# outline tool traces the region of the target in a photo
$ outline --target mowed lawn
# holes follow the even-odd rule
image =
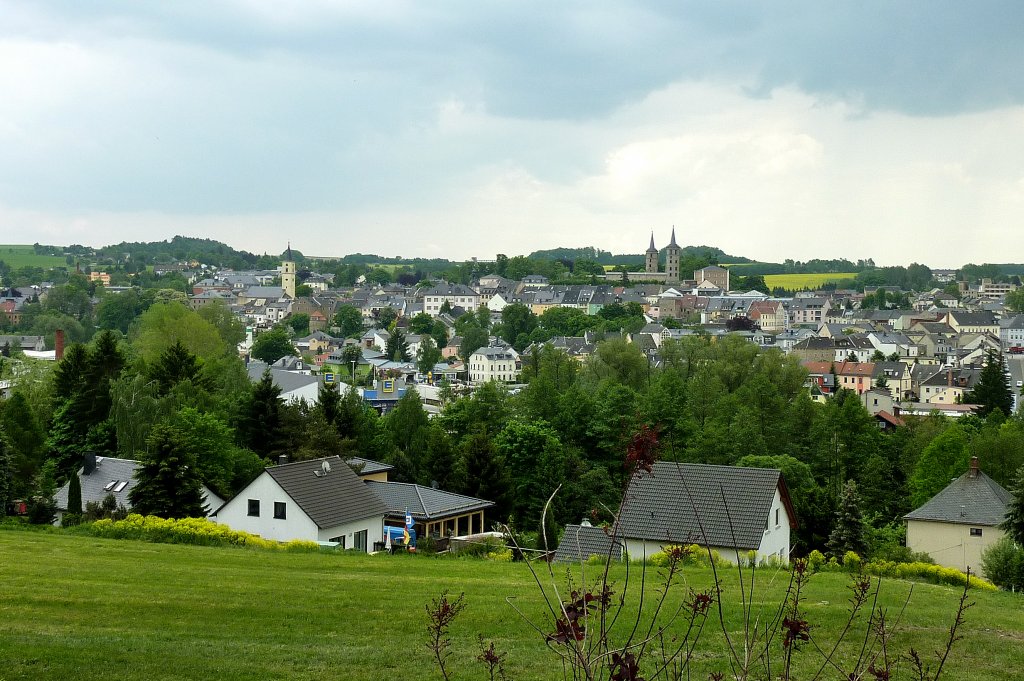
[[[46,269],[56,267],[67,267],[65,256],[43,255],[37,255],[31,245],[0,245],[0,259],[13,269],[17,269],[25,266],[40,267]]]
[[[51,533],[0,530],[0,679],[439,679],[426,646],[424,605],[443,588],[466,592],[467,610],[452,628],[454,678],[485,678],[477,662],[477,633],[496,641],[498,648],[509,652],[507,668],[514,679],[561,679],[561,668],[551,652],[505,601],[508,596],[533,617],[542,611],[537,589],[523,564],[413,556],[287,553],[154,544]],[[1024,600],[1012,594],[972,592],[973,607],[944,679],[1015,679],[1024,667]],[[958,597],[957,589],[918,584],[893,649],[903,654],[911,645],[928,655],[941,645]],[[845,620],[848,577],[837,574],[818,574],[809,585],[806,608],[815,638],[829,645]],[[698,649],[701,669],[728,671],[720,635],[712,634]],[[741,615],[735,572],[723,575],[728,625],[734,637],[739,636]],[[884,581],[881,600],[894,618],[909,589],[908,582]],[[686,571],[687,585],[705,589],[712,579],[707,568]],[[778,573],[768,591],[778,597],[784,587],[784,576]],[[797,659],[809,667],[813,654],[804,650]],[[613,572],[620,589],[625,576],[620,565]],[[598,569],[588,565],[588,582]]]

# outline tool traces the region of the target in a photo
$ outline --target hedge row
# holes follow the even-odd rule
[[[283,543],[268,540],[252,534],[232,529],[225,525],[216,523],[204,518],[165,519],[154,516],[144,516],[137,514],[131,514],[123,520],[104,519],[82,526],[80,531],[99,537],[118,539],[133,539],[161,543],[184,544],[206,546],[235,546],[270,550],[319,551],[319,545],[312,541],[295,540]]]

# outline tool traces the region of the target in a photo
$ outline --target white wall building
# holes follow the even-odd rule
[[[477,350],[469,357],[469,379],[471,383],[482,384],[492,380],[502,382],[512,382],[516,380],[518,375],[516,356],[511,349],[498,347],[485,347]]]

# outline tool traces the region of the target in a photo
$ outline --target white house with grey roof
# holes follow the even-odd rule
[[[477,385],[493,381],[505,383],[517,380],[518,374],[516,352],[509,347],[481,347],[470,355],[468,371],[470,382]]]
[[[639,472],[631,481],[620,508],[616,536],[621,537],[630,559],[642,559],[674,544],[697,544],[717,551],[723,559],[735,563],[753,553],[759,562],[774,557],[785,562],[789,561],[791,531],[797,527],[797,518],[781,470],[667,462],[656,462],[650,472]]]
[[[213,514],[213,519],[234,529],[252,533],[276,541],[303,540],[335,542],[343,548],[368,551],[382,539],[385,506],[361,478],[338,456],[269,466],[260,475]]]
[[[981,556],[983,551],[1003,537],[1005,533],[999,527],[1005,518],[1008,507],[1012,500],[1012,494],[979,469],[977,457],[972,457],[968,471],[953,481],[930,500],[904,517],[907,524],[906,546],[913,551],[929,554],[937,564],[965,571],[968,567],[975,573],[982,574]]]

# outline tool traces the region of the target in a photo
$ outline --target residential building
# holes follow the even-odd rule
[[[616,535],[621,537],[630,559],[642,559],[670,544],[696,544],[716,550],[723,559],[736,563],[751,553],[760,561],[775,557],[786,563],[789,558],[791,530],[797,528],[797,520],[785,481],[780,470],[666,462],[656,462],[650,473],[639,472],[630,482],[619,516]]]
[[[441,313],[441,309],[446,302],[452,308],[459,307],[468,311],[475,311],[480,305],[480,294],[467,286],[459,284],[443,284],[423,291],[423,311],[432,317],[437,317]]]
[[[980,470],[977,457],[972,457],[968,471],[955,480],[930,500],[904,517],[907,524],[907,547],[913,551],[929,554],[937,564],[965,571],[969,568],[972,572],[983,575],[982,552],[1006,534],[998,527],[1004,520],[1013,495]]]
[[[482,384],[489,381],[510,382],[517,380],[518,373],[517,364],[517,357],[514,351],[509,348],[501,347],[483,347],[475,351],[469,358],[469,381],[474,384]]]

